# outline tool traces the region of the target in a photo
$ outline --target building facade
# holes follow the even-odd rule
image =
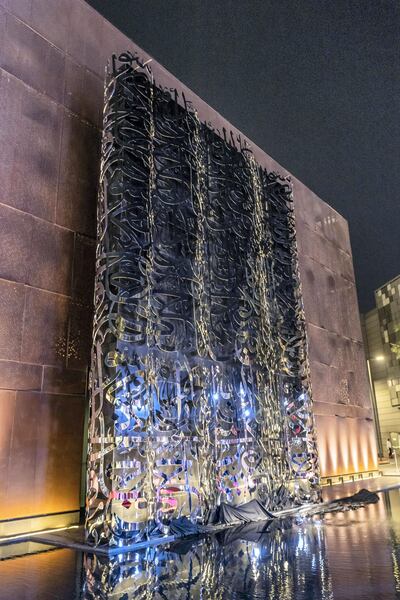
[[[395,447],[400,448],[400,309],[400,275],[375,290],[376,307],[364,315],[362,319],[365,342],[366,353],[371,376],[371,381],[376,400],[378,430],[380,453],[386,454],[386,442],[389,437]]]
[[[160,86],[176,89],[196,108],[199,121],[210,123],[215,131],[229,131],[244,142],[247,138],[82,0],[0,0],[0,83],[1,89],[0,134],[1,146],[0,247],[0,437],[0,471],[3,483],[0,490],[0,536],[76,522],[84,501],[86,462],[87,376],[89,363],[92,329],[96,224],[96,200],[99,177],[105,64],[111,55],[128,51],[151,63],[154,76]],[[376,449],[361,330],[359,321],[349,233],[345,219],[257,146],[249,142],[256,162],[269,171],[291,178],[297,236],[299,269],[309,350],[310,375],[321,475],[325,477],[375,470]]]

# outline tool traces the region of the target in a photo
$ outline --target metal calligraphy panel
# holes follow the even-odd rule
[[[149,67],[130,52],[113,58],[106,85],[96,267],[95,312],[91,376],[91,404],[87,524],[88,539],[95,544],[131,543],[147,538],[155,528],[166,533],[170,519],[186,514],[194,521],[205,522],[220,502],[239,504],[258,497],[270,510],[318,497],[318,467],[312,414],[305,326],[298,272],[294,215],[290,181],[259,167],[247,145],[200,122],[193,107],[177,92],[157,87]]]

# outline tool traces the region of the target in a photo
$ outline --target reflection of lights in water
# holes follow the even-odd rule
[[[400,592],[400,572],[398,560],[398,556],[397,556],[395,551],[392,551],[391,554],[393,569],[393,573],[395,582],[396,592]]]
[[[305,546],[303,537],[299,532],[297,543],[297,548],[296,553],[297,555],[297,551],[303,551]]]
[[[313,519],[313,523],[316,528],[317,526],[317,529],[320,529],[322,527],[323,523],[321,519],[315,519],[317,518]]]
[[[308,522],[307,529],[297,530],[298,524],[291,528],[277,522],[265,533],[261,533],[258,542],[246,541],[246,527],[236,530],[232,528],[219,532],[218,539],[212,536],[191,542],[188,549],[187,542],[167,547],[152,547],[140,552],[126,554],[111,558],[99,557],[93,562],[87,561],[86,587],[90,597],[102,598],[94,591],[106,589],[110,596],[130,600],[147,597],[180,598],[181,590],[185,590],[186,598],[234,598],[245,597],[251,600],[258,598],[269,598],[273,600],[288,600],[295,597],[299,600],[327,600],[331,598],[326,592],[330,587],[329,574],[326,569],[323,531],[319,523]],[[250,523],[248,530],[251,540],[254,536],[255,523]],[[322,536],[316,535],[318,530]]]
[[[303,526],[306,522],[306,525],[309,521],[309,518],[306,516],[300,515],[296,515],[295,519],[294,517],[294,522],[299,526]],[[302,531],[301,528],[300,531]]]
[[[307,534],[305,530],[300,530],[298,533],[298,539],[297,544],[296,555],[300,552],[308,552],[309,548],[308,545]]]

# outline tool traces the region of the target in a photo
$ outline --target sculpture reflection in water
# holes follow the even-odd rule
[[[167,549],[150,547],[141,552],[119,555],[111,560],[87,555],[85,559],[86,579],[84,589],[84,600],[182,600],[193,599],[212,600],[259,599],[282,600],[294,598],[298,600],[329,600],[333,598],[322,529],[319,522],[305,521],[300,524],[287,523],[289,530],[283,525],[251,524],[194,542],[180,543]],[[270,531],[264,531],[270,526],[274,528]]]
[[[200,122],[194,109],[175,91],[161,89],[154,83],[150,67],[128,52],[114,59],[106,87],[98,225],[94,334],[91,376],[91,415],[89,433],[89,467],[87,525],[88,540],[94,544],[126,544],[147,538],[153,531],[166,532],[169,519],[187,514],[195,522],[205,523],[218,503],[240,504],[257,497],[270,509],[317,499],[319,489],[317,456],[312,416],[305,327],[298,273],[293,206],[289,181],[258,166],[248,145]]]

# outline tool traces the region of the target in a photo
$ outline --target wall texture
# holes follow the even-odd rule
[[[309,341],[311,376],[321,469],[323,476],[351,473],[376,469],[377,461],[375,434],[359,315],[348,227],[345,219],[295,180],[294,185],[295,207],[296,211],[300,269]]]
[[[0,0],[0,420],[0,520],[79,509],[86,380],[91,331],[96,192],[99,166],[99,151],[104,65],[110,54],[128,49],[147,55],[81,0]],[[323,474],[361,470],[375,466],[374,437],[369,402],[347,224],[343,218],[293,178],[300,253],[300,266],[311,351],[311,371]],[[200,119],[210,121],[215,128],[235,129],[159,65],[151,63],[158,83],[179,88],[197,107]],[[261,150],[253,146],[256,159],[268,169],[287,172]]]
[[[9,0],[0,2],[0,279],[0,473],[2,484],[0,490],[0,520],[79,509],[86,380],[91,333],[96,191],[98,174],[100,108],[102,103],[102,58],[98,56],[101,43],[102,20],[79,2]],[[90,64],[92,70],[85,69],[82,64]]]

